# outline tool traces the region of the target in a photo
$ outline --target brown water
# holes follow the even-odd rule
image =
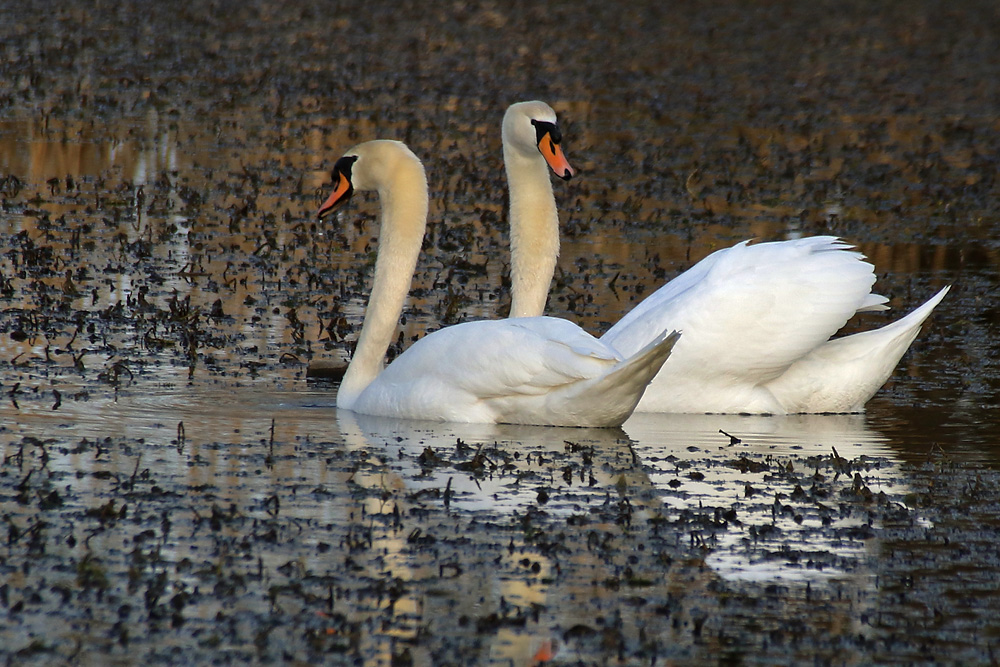
[[[144,378],[175,389],[188,380],[211,379],[223,390],[241,379],[305,388],[302,362],[345,358],[322,325],[344,313],[334,337],[348,336],[359,324],[368,282],[358,255],[372,259],[375,248],[374,201],[343,214],[343,227],[317,227],[310,217],[328,174],[317,168],[353,141],[349,122],[281,128],[303,138],[301,151],[267,147],[280,140],[245,124],[226,129],[163,119],[153,111],[145,119],[107,124],[24,120],[0,122],[0,171],[19,176],[16,198],[28,202],[5,212],[7,312],[18,314],[10,328],[26,335],[3,337],[0,346],[16,371],[45,358],[46,374],[71,391],[84,391],[89,370],[107,371],[130,356],[122,348],[142,349],[139,377],[129,377],[130,388],[142,394]],[[853,329],[877,327],[911,309],[945,283],[957,286],[870,408],[867,421],[880,432],[888,432],[901,450],[920,452],[935,444],[968,460],[997,461],[1000,445],[990,434],[998,381],[990,349],[998,252],[976,246],[972,239],[919,239],[899,243],[857,242],[879,271],[878,290],[890,296],[894,312],[861,318]],[[602,233],[571,234],[564,240],[550,312],[575,319],[596,334],[664,280],[715,249],[750,236],[773,239],[839,231],[835,220],[822,225],[772,215],[735,229],[695,219],[618,230],[623,223],[570,213],[566,225],[601,225]],[[499,281],[508,268],[502,224],[502,190],[490,193],[496,217],[486,217],[479,203],[470,215],[446,211],[458,197],[436,196],[430,237],[437,245],[422,258],[403,332],[407,339],[448,321],[498,316],[506,297]],[[206,344],[190,364],[176,363],[185,341],[176,339],[177,324],[132,308],[140,322],[111,345],[95,345],[94,333],[81,345],[82,329],[46,332],[40,306],[55,304],[78,313],[67,320],[135,304],[138,297],[171,309],[172,316],[208,312]],[[586,173],[579,183],[560,184],[560,199],[579,198],[588,185]],[[644,200],[648,218],[663,209]],[[71,293],[65,293],[66,271],[73,271]],[[979,373],[965,373],[975,359]]]
[[[58,7],[26,3],[0,9],[0,451],[0,512],[7,538],[0,547],[0,654],[11,663],[277,662],[407,665],[528,664],[551,644],[557,664],[990,662],[996,654],[998,475],[1000,224],[997,208],[997,12],[989,3],[884,5],[774,3],[764,6],[573,3],[534,6],[366,4],[344,12],[309,3]],[[355,142],[379,137],[404,139],[427,163],[432,189],[432,221],[397,346],[444,324],[502,314],[509,300],[499,122],[506,104],[535,96],[556,106],[577,179],[556,185],[565,235],[549,310],[599,333],[642,297],[713,250],[743,240],[834,233],[856,244],[873,262],[892,310],[850,324],[858,330],[892,321],[950,283],[953,289],[864,415],[773,417],[639,415],[612,430],[404,423],[337,413],[334,385],[305,378],[310,362],[345,359],[361,319],[375,250],[374,200],[361,197],[331,225],[313,221],[333,161]]]
[[[162,120],[154,113],[143,120],[104,124],[10,121],[0,124],[0,171],[19,175],[20,191],[5,216],[5,334],[0,345],[6,364],[0,433],[7,462],[28,455],[54,480],[65,516],[132,506],[135,520],[100,518],[87,542],[69,525],[54,530],[76,544],[45,553],[77,563],[69,578],[46,574],[46,586],[97,588],[81,572],[83,553],[96,554],[111,577],[116,563],[153,534],[160,545],[147,558],[177,571],[161,594],[177,601],[190,636],[155,629],[139,642],[157,655],[198,655],[202,633],[242,609],[262,623],[253,588],[229,602],[204,593],[205,568],[232,548],[218,546],[222,534],[259,543],[261,523],[275,524],[262,538],[274,548],[250,547],[256,569],[289,582],[327,572],[327,595],[354,610],[340,618],[341,603],[311,603],[293,594],[296,618],[322,613],[316,627],[356,633],[348,643],[327,645],[378,663],[400,653],[399,643],[465,646],[467,641],[439,624],[435,603],[451,599],[448,615],[478,620],[474,637],[491,637],[479,660],[522,663],[555,638],[557,647],[578,645],[571,631],[593,632],[603,606],[617,607],[617,584],[580,608],[580,594],[595,594],[587,580],[616,581],[623,567],[596,555],[571,562],[521,536],[508,539],[486,579],[459,575],[477,569],[473,540],[445,557],[412,550],[420,536],[443,526],[373,530],[371,517],[459,515],[473,536],[478,525],[518,525],[542,510],[546,523],[589,522],[625,497],[629,522],[686,526],[707,507],[744,516],[740,528],[685,528],[667,541],[703,554],[696,568],[667,569],[669,580],[638,589],[671,600],[678,585],[704,609],[718,580],[737,586],[792,586],[788,605],[806,590],[856,602],[827,620],[869,634],[864,618],[881,610],[878,585],[881,519],[857,510],[828,511],[809,505],[775,515],[774,500],[794,498],[796,481],[775,478],[775,465],[823,469],[833,451],[848,461],[864,461],[866,487],[909,508],[911,526],[935,527],[916,507],[906,466],[941,456],[978,465],[995,465],[1000,451],[991,432],[996,380],[987,363],[970,376],[969,356],[990,352],[977,338],[984,314],[976,310],[993,279],[990,252],[967,253],[966,243],[859,244],[886,274],[880,285],[904,311],[945,283],[957,285],[866,415],[779,417],[636,415],[620,431],[410,424],[337,413],[334,386],[306,380],[306,362],[346,356],[333,341],[359,326],[373,248],[369,202],[347,211],[341,228],[317,228],[310,218],[334,148],[351,142],[338,127],[283,129],[306,138],[294,158],[274,149],[264,130]],[[646,290],[717,247],[748,234],[781,239],[815,230],[799,219],[756,222],[748,230],[686,220],[683,232],[646,225],[615,234],[616,223],[592,221],[564,244],[552,309],[598,331]],[[451,245],[445,223],[431,230],[434,245],[422,261],[403,332],[410,337],[445,320],[496,316],[505,298],[500,282],[505,265],[499,200],[492,215],[447,212],[438,197],[435,216],[473,221]],[[492,449],[486,474],[456,473],[456,464],[420,464],[427,447],[446,457],[458,443]],[[36,636],[59,652],[51,610],[11,626],[6,641],[25,649]],[[363,575],[353,585],[331,558],[361,534]],[[121,622],[68,614],[67,629],[85,623],[84,644],[122,632]],[[32,525],[33,504],[7,502],[7,520],[21,532]],[[244,657],[239,623],[208,643]],[[616,621],[624,642],[639,641],[643,613]],[[296,651],[297,639],[272,631],[267,646]],[[567,445],[587,448],[603,464],[589,467]],[[678,611],[685,627],[708,622],[695,611]],[[362,631],[352,624],[380,618],[384,632]],[[164,505],[160,521],[140,514],[143,506]],[[565,200],[587,186],[571,182],[559,194]],[[132,655],[122,640],[108,655]],[[395,596],[388,622],[382,594]],[[869,317],[859,327],[876,326],[889,318]],[[732,465],[734,455],[761,467]],[[220,527],[200,530],[209,515]],[[428,592],[416,584],[441,578]],[[156,529],[169,516],[176,529]],[[148,497],[134,490],[144,480]]]

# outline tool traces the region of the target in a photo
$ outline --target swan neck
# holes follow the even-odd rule
[[[548,168],[541,155],[526,157],[504,144],[504,159],[508,182],[510,207],[509,213],[510,225],[512,297],[510,317],[529,317],[543,314],[559,251],[559,219]]]
[[[396,169],[391,184],[387,183],[378,189],[381,206],[381,221],[374,279],[363,323],[354,354],[338,391],[337,407],[351,409],[363,391],[382,372],[386,352],[395,334],[419,255],[428,215],[428,195],[426,179],[421,164],[405,162],[404,166]]]

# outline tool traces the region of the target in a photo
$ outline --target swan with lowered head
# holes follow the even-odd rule
[[[356,190],[377,190],[382,209],[379,246],[372,289],[356,349],[337,394],[337,407],[375,416],[441,421],[602,427],[621,425],[632,412],[646,386],[668,356],[679,334],[653,336],[637,353],[626,358],[566,320],[542,316],[515,320],[475,321],[444,328],[421,338],[386,367],[383,360],[397,327],[421,247],[428,214],[428,190],[424,169],[418,158],[401,142],[371,141],[357,145],[336,162],[333,172],[334,189],[317,214],[322,219]]]
[[[646,412],[787,414],[859,412],[884,383],[919,332],[921,325],[949,290],[947,286],[907,316],[882,328],[830,339],[855,313],[885,309],[886,298],[872,293],[875,268],[848,244],[829,235],[749,245],[748,241],[714,252],[646,298],[600,338],[625,356],[648,342],[653,333],[668,328],[684,333],[669,358],[645,392],[636,410]],[[509,185],[512,250],[512,316],[533,316],[542,314],[558,250],[558,216],[546,163],[565,180],[573,174],[558,144],[560,138],[555,112],[544,102],[515,103],[506,112],[502,125],[505,166]],[[520,238],[531,238],[531,243],[517,243]]]

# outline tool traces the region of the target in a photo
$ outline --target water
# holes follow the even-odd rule
[[[997,437],[1000,222],[996,210],[994,97],[989,15],[908,5],[875,17],[853,9],[837,22],[814,20],[808,6],[756,11],[752,20],[723,5],[659,18],[656,6],[603,18],[629,38],[607,43],[573,12],[511,14],[472,6],[434,21],[475,39],[441,39],[434,50],[387,45],[381,33],[424,35],[429,9],[394,5],[388,31],[357,30],[365,16],[326,18],[293,2],[283,9],[244,7],[186,25],[187,14],[171,12],[166,29],[126,30],[165,17],[64,10],[42,30],[31,13],[5,21],[7,62],[19,72],[0,85],[0,248],[0,511],[8,536],[0,554],[0,601],[10,620],[0,631],[0,652],[24,662],[355,660],[375,664],[525,664],[551,644],[559,660],[623,664],[733,660],[764,663],[921,661],[930,654],[982,662],[995,650]],[[333,162],[350,145],[376,137],[405,139],[427,163],[433,196],[429,234],[396,348],[443,324],[501,314],[509,297],[498,125],[504,106],[523,93],[556,105],[576,179],[556,185],[565,233],[549,310],[599,334],[642,297],[713,250],[748,238],[779,239],[824,233],[842,234],[871,259],[893,311],[862,317],[850,330],[872,328],[902,315],[949,283],[953,289],[864,415],[767,417],[636,415],[618,430],[446,425],[371,419],[335,410],[335,385],[306,379],[309,363],[343,360],[360,322],[377,243],[373,199],[361,197],[329,225],[313,221]],[[543,54],[521,38],[556,20]],[[143,36],[174,34],[166,51]],[[503,37],[503,48],[459,51]]]
[[[179,386],[184,382],[183,365],[177,363],[178,344],[155,319],[134,339],[103,347],[81,339],[81,331],[31,331],[31,315],[56,292],[64,307],[95,313],[147,298],[178,304],[190,298],[187,309],[224,314],[215,322],[224,340],[204,351],[201,367],[189,379],[213,378],[224,390],[230,377],[304,388],[301,368],[273,363],[278,359],[343,358],[347,355],[318,342],[330,338],[326,317],[348,316],[336,333],[346,335],[359,324],[368,278],[356,268],[358,256],[372,258],[375,229],[354,223],[366,216],[353,209],[344,215],[345,228],[317,228],[310,218],[327,176],[318,166],[350,142],[343,122],[286,131],[306,136],[305,149],[293,152],[272,147],[263,128],[217,124],[207,127],[150,114],[113,123],[8,120],[0,124],[0,171],[20,176],[19,198],[32,204],[7,208],[3,233],[46,249],[44,270],[27,279],[32,253],[12,251],[5,256],[4,271],[11,292],[5,300],[11,328],[26,337],[5,336],[0,344],[14,371],[45,357],[45,374],[76,392],[87,384],[87,373],[66,372],[67,366],[106,370],[114,365],[118,346],[138,344],[160,368],[139,367],[156,385]],[[997,281],[995,254],[958,237],[949,243],[880,243],[849,237],[875,264],[881,277],[875,288],[891,297],[891,313],[865,316],[853,329],[873,328],[911,309],[943,284],[956,285],[869,410],[868,419],[878,431],[888,431],[900,449],[922,451],[934,444],[971,461],[995,461],[1000,451],[990,433],[998,383],[990,336],[994,311],[991,295]],[[597,333],[654,287],[717,247],[749,233],[682,219],[680,232],[644,226],[626,233],[588,234],[564,239],[550,311],[573,319]],[[472,253],[431,251],[422,258],[403,332],[406,339],[439,325],[439,316],[455,305],[451,318],[493,317],[501,309],[500,274],[506,264],[503,230],[498,224],[477,230]],[[790,238],[804,233],[788,220],[754,223],[751,233],[769,239]],[[436,215],[461,219],[459,213],[441,213],[449,194],[436,198]],[[460,255],[478,269],[463,270],[452,263]],[[66,270],[74,274],[72,295],[64,292]],[[441,295],[445,275],[453,276],[450,295]],[[557,193],[564,199],[574,196],[573,182]],[[431,235],[440,241],[446,233],[432,223]],[[271,178],[272,192],[251,183]],[[147,252],[141,267],[128,255]],[[564,215],[571,229],[579,214]],[[980,371],[972,376],[964,371],[973,363]],[[242,163],[245,174],[233,169],[232,160]]]

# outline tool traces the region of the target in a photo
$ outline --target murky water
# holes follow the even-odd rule
[[[674,8],[668,18],[656,2],[624,12],[600,4],[519,11],[469,4],[451,10],[371,3],[335,17],[309,3],[185,9],[162,3],[138,15],[128,6],[84,10],[14,7],[0,10],[5,76],[0,83],[0,489],[6,539],[0,551],[0,654],[13,663],[328,661],[359,664],[674,664],[727,660],[750,663],[984,661],[995,655],[999,440],[1000,217],[997,210],[996,9],[975,3],[945,12],[912,3],[869,16],[862,7]],[[577,179],[556,185],[565,234],[549,310],[599,333],[642,297],[713,250],[750,237],[777,239],[822,233],[843,235],[871,258],[893,310],[851,323],[857,330],[891,322],[947,284],[955,286],[865,415],[766,417],[636,415],[619,430],[408,423],[337,413],[334,385],[305,378],[309,363],[345,359],[361,319],[376,246],[373,199],[361,198],[329,225],[313,221],[333,161],[354,142],[379,137],[405,139],[428,166],[433,198],[430,228],[396,349],[439,325],[502,314],[509,300],[499,121],[506,103],[539,96],[556,106]],[[414,35],[403,49],[389,35]]]
[[[668,540],[673,548],[703,553],[697,569],[671,575],[750,586],[784,586],[860,601],[842,615],[851,624],[877,611],[881,517],[806,497],[801,478],[782,471],[822,474],[844,493],[856,488],[852,474],[862,471],[863,489],[908,510],[910,524],[932,530],[935,523],[914,506],[906,464],[926,462],[933,453],[992,466],[1000,452],[991,434],[994,379],[985,371],[971,382],[957,357],[977,341],[968,340],[969,285],[990,284],[992,265],[934,245],[860,244],[895,286],[908,290],[893,303],[903,311],[945,283],[958,285],[866,415],[775,417],[636,415],[621,431],[410,424],[337,413],[334,386],[306,381],[305,362],[345,354],[332,342],[359,325],[367,281],[357,259],[371,256],[373,229],[352,223],[372,207],[349,211],[342,229],[317,229],[308,217],[326,174],[316,167],[348,140],[332,132],[278,165],[265,148],[246,149],[254,129],[206,127],[152,116],[96,129],[85,124],[15,121],[0,125],[0,169],[19,176],[22,205],[5,213],[6,257],[5,403],[0,408],[5,459],[33,457],[54,482],[61,504],[100,520],[87,542],[70,527],[61,529],[75,545],[55,552],[78,565],[63,587],[92,586],[80,568],[91,552],[108,568],[154,534],[160,564],[178,572],[160,594],[185,602],[180,613],[189,626],[228,616],[228,605],[204,594],[205,570],[192,555],[206,550],[220,557],[219,539],[233,523],[275,523],[263,537],[279,547],[251,549],[258,571],[335,576],[338,598],[355,596],[353,620],[377,617],[385,603],[365,585],[352,590],[329,557],[346,546],[379,555],[364,577],[414,583],[469,569],[467,547],[442,560],[413,553],[428,525],[404,531],[406,514],[460,516],[474,535],[476,525],[519,525],[540,513],[550,525],[586,525],[609,511],[618,525],[688,526]],[[578,595],[556,583],[567,566],[611,582],[619,575],[597,556],[569,565],[557,554],[538,553],[522,535],[501,549],[509,563],[471,590],[441,580],[458,610],[491,636],[490,660],[521,662],[548,644],[552,628],[590,627],[588,611],[577,617]],[[553,309],[599,330],[643,291],[741,232],[692,224],[686,236],[642,228],[623,234],[582,234],[564,243]],[[443,318],[493,317],[501,307],[502,235],[496,225],[474,229],[481,247],[454,288],[453,254],[428,253],[418,277],[404,335],[413,336]],[[427,595],[402,593],[392,603],[392,631],[334,647],[371,656],[398,654],[397,641],[413,641],[435,623]],[[117,515],[142,481],[151,491],[138,507],[199,489],[188,503],[125,527]],[[483,621],[482,605],[533,617],[529,631]],[[48,637],[52,620],[44,613],[11,627],[18,637]],[[7,506],[8,523],[22,533],[32,527],[32,501]],[[752,231],[776,239],[803,233],[796,225],[775,222]],[[257,614],[252,593],[236,605]],[[232,170],[237,158],[262,173]],[[616,273],[618,290],[601,288]],[[534,584],[516,574],[526,566]],[[244,539],[263,539],[256,527]]]
[[[166,119],[153,111],[144,118],[108,124],[25,120],[0,122],[0,170],[19,179],[7,188],[26,204],[7,208],[3,224],[11,249],[5,257],[6,312],[19,314],[0,344],[14,368],[28,368],[40,357],[71,391],[90,368],[111,369],[121,345],[96,346],[94,332],[80,345],[81,329],[46,335],[40,304],[107,314],[127,306],[142,319],[143,301],[156,299],[178,318],[200,312],[224,335],[196,355],[192,373],[176,362],[182,346],[153,315],[128,344],[144,349],[138,370],[170,386],[203,374],[225,383],[232,377],[262,378],[283,385],[303,382],[299,361],[346,358],[333,342],[350,335],[361,319],[368,278],[357,257],[373,257],[376,231],[369,224],[376,206],[360,206],[343,215],[344,227],[317,228],[310,217],[328,176],[323,166],[358,137],[348,121],[282,129],[304,137],[301,150],[268,149],[264,130],[246,126],[222,128]],[[997,460],[999,444],[989,436],[998,383],[991,338],[999,256],[965,238],[928,242],[878,243],[848,235],[879,269],[878,290],[890,296],[894,312],[860,317],[855,329],[876,327],[908,311],[945,283],[957,286],[868,412],[878,429],[890,428],[897,440],[937,444],[975,460]],[[837,232],[837,224],[805,230],[802,221],[773,216],[735,230],[696,220],[678,220],[679,229],[642,226],[616,234],[616,221],[603,222],[607,232],[565,238],[550,309],[598,333],[656,286],[718,247],[749,236],[780,240],[812,232]],[[508,268],[499,210],[490,227],[474,223],[482,211],[465,216],[446,212],[446,193],[435,198],[431,238],[449,250],[433,249],[421,261],[403,331],[405,340],[450,320],[496,316],[504,307],[500,276]],[[453,244],[442,218],[472,224],[462,232],[473,252]],[[568,228],[581,223],[576,213],[568,213]],[[569,183],[562,199],[580,196]],[[259,181],[268,179],[271,191],[265,193]],[[981,371],[969,377],[972,360]],[[64,373],[66,365],[85,371]],[[149,369],[159,358],[164,368]]]

